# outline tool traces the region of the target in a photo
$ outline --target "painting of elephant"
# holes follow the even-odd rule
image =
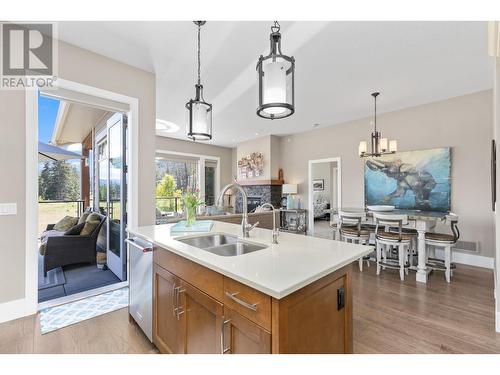
[[[390,204],[402,209],[415,209],[429,211],[450,211],[451,199],[451,165],[450,148],[432,149],[404,152],[365,159],[364,166],[365,205],[371,205]]]

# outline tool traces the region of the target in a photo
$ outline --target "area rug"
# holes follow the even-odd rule
[[[44,309],[40,311],[40,317],[41,333],[45,334],[76,323],[101,315],[123,308],[128,306],[128,287],[105,293],[62,305]]]
[[[65,276],[61,267],[56,268],[48,271],[46,277],[44,277],[43,266],[43,257],[39,253],[38,258],[38,290],[41,290],[65,284],[66,280],[65,281]]]

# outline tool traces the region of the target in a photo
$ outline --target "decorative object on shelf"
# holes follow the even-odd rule
[[[251,154],[244,157],[238,161],[238,179],[243,179],[257,177],[261,176],[263,173],[264,163],[263,158],[263,154],[259,152],[255,152]]]
[[[187,223],[186,226],[192,226],[196,221],[196,215],[197,207],[205,203],[200,199],[200,191],[197,187],[194,191],[192,188],[188,187],[186,191],[183,196],[184,207],[186,214],[186,219]]]
[[[282,187],[282,193],[286,195],[287,195],[287,203],[286,205],[287,209],[293,209],[294,202],[293,199],[293,195],[298,193],[297,192],[297,185],[295,184],[284,184]]]
[[[259,104],[257,110],[257,115],[263,118],[274,120],[291,116],[294,112],[294,79],[295,59],[282,54],[281,47],[281,42],[280,25],[276,20],[271,28],[270,41],[270,53],[265,57],[261,55],[257,64],[259,95]]]
[[[316,179],[312,181],[313,187],[313,191],[324,191],[324,179]]]
[[[400,209],[416,209],[426,211],[436,211],[445,212],[450,211],[451,203],[451,168],[450,147],[406,152],[395,155],[386,155],[376,158],[365,159],[364,177],[365,205],[392,205]]]
[[[207,21],[192,21],[198,26],[198,56],[197,54],[198,69],[197,74],[198,78],[197,83],[195,86],[195,98],[190,100],[185,104],[188,111],[188,122],[187,137],[195,141],[198,140],[208,140],[212,139],[212,105],[206,102],[203,96],[203,86],[201,83],[201,79],[200,34],[201,28]]]
[[[307,210],[303,209],[280,209],[280,224],[281,222],[280,231],[289,232],[299,234],[306,234],[307,230]]]
[[[281,168],[279,168],[278,175],[278,180],[280,181],[284,181],[283,169]]]
[[[373,123],[374,127],[374,130],[371,134],[371,151],[372,152],[368,153],[367,148],[367,141],[360,141],[358,152],[360,157],[377,157],[386,154],[394,154],[397,150],[397,140],[389,140],[386,138],[381,138],[381,132],[377,130],[377,96],[381,93],[375,92],[371,94],[374,99],[374,119]]]

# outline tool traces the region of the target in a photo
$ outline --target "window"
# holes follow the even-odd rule
[[[189,154],[158,152],[156,159],[156,198],[157,216],[166,217],[182,213],[183,209],[182,196],[188,188],[194,189],[199,188],[202,196],[207,206],[215,205],[216,195],[218,191],[219,173],[218,166],[220,160],[216,157],[212,157]]]

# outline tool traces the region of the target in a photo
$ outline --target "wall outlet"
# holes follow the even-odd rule
[[[17,215],[17,203],[0,203],[0,215]]]

